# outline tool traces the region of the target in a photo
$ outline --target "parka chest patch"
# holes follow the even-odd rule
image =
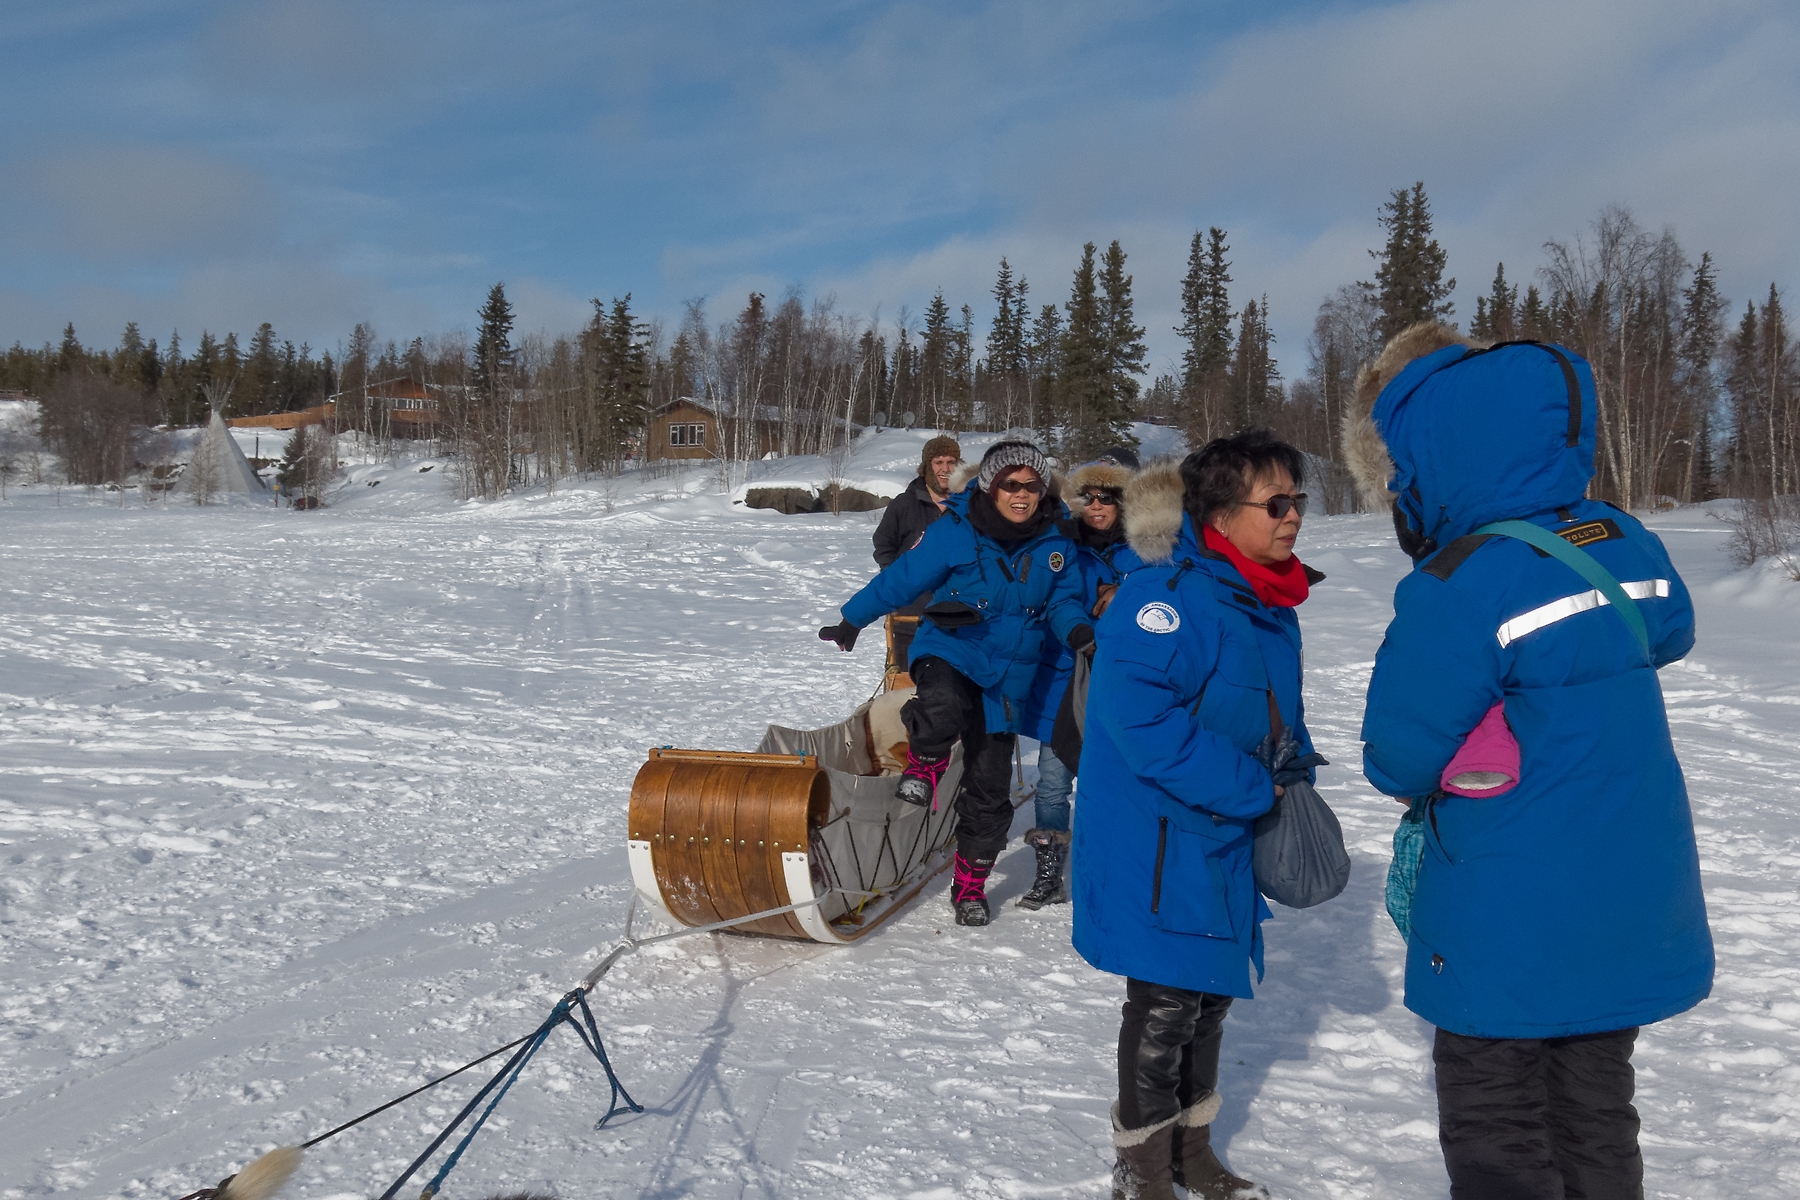
[[[1166,603],[1152,602],[1142,607],[1136,617],[1137,624],[1149,633],[1160,634],[1174,633],[1180,626],[1180,617],[1176,610]]]
[[[1066,564],[1066,559],[1063,553],[1059,551],[1055,551],[1050,554],[1047,560],[1047,564],[1052,572],[1060,572]]]

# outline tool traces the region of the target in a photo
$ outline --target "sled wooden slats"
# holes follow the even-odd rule
[[[812,827],[826,820],[831,784],[813,756],[654,749],[633,784],[628,821],[632,840],[649,843],[656,884],[669,914],[687,925],[708,924],[811,899],[788,894],[783,854],[808,852]],[[737,927],[742,931],[801,938],[809,936],[793,914],[782,914]]]

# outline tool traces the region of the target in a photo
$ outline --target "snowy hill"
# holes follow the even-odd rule
[[[0,1196],[170,1197],[216,1181],[263,1149],[304,1139],[527,1031],[618,935],[629,887],[623,822],[631,779],[653,744],[750,749],[769,721],[810,728],[839,720],[872,691],[881,665],[875,638],[845,656],[814,637],[873,568],[868,539],[879,513],[783,516],[738,505],[700,468],[459,505],[441,462],[352,463],[328,510],[142,508],[76,492],[14,491],[0,544],[0,1003]],[[867,941],[842,949],[708,934],[628,957],[596,993],[596,1012],[622,1079],[648,1111],[594,1132],[606,1085],[567,1031],[557,1033],[450,1179],[450,1196],[544,1188],[568,1197],[1086,1197],[1104,1194],[1120,980],[1091,971],[1069,950],[1066,906],[1026,914],[1010,904],[1031,881],[1030,854],[1015,842],[995,871],[996,924],[967,930],[950,923],[945,881]],[[1800,688],[1800,587],[1728,566],[1723,526],[1690,509],[1653,518],[1700,605],[1700,646],[1662,679],[1695,804],[1720,967],[1712,1000],[1643,1034],[1637,1055],[1651,1197],[1790,1197],[1800,1190],[1800,1024],[1795,712]],[[1228,1020],[1219,1141],[1228,1164],[1287,1197],[1442,1197],[1426,1026],[1400,1007],[1402,948],[1382,908],[1381,884],[1397,810],[1358,776],[1360,699],[1404,562],[1382,517],[1310,518],[1301,556],[1330,576],[1305,607],[1308,716],[1356,865],[1340,900],[1268,924],[1268,982]],[[478,1071],[311,1151],[285,1195],[303,1200],[375,1196],[474,1089]],[[843,478],[904,484],[923,438],[889,430],[858,445]],[[827,479],[828,463],[759,462],[757,481]]]

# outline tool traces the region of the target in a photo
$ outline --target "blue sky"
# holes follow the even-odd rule
[[[159,339],[273,323],[281,335],[333,348],[360,319],[389,339],[469,327],[488,286],[504,279],[525,331],[577,328],[592,298],[633,292],[635,307],[676,322],[684,300],[703,296],[714,321],[730,316],[753,288],[776,296],[795,285],[890,328],[904,304],[916,317],[937,287],[986,322],[994,270],[1002,253],[1031,281],[1034,303],[1064,300],[1082,242],[1122,239],[1156,370],[1172,369],[1179,282],[1191,233],[1214,223],[1231,232],[1236,302],[1267,292],[1284,371],[1295,375],[1319,298],[1370,271],[1377,207],[1391,188],[1426,181],[1465,321],[1498,260],[1527,278],[1547,238],[1573,239],[1606,203],[1626,203],[1652,230],[1672,225],[1692,257],[1711,249],[1734,304],[1800,278],[1800,9],[1790,2],[1416,0],[1397,4],[1183,3],[734,4],[195,2],[172,0],[10,0],[0,22],[0,343],[52,341],[70,320],[87,343],[112,344],[128,318]]]

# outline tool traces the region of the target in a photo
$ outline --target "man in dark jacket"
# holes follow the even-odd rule
[[[900,555],[917,544],[927,528],[943,515],[948,501],[951,478],[961,461],[960,445],[954,438],[936,435],[925,443],[916,477],[901,494],[890,502],[873,536],[874,558],[884,572]],[[893,642],[896,668],[904,669],[918,618],[931,599],[929,592],[894,614],[908,619],[895,623]]]
[[[948,436],[937,436],[925,443],[916,477],[901,494],[889,503],[873,536],[874,558],[883,571],[902,553],[916,544],[926,529],[941,516],[948,498],[950,478],[962,460],[959,443]]]

